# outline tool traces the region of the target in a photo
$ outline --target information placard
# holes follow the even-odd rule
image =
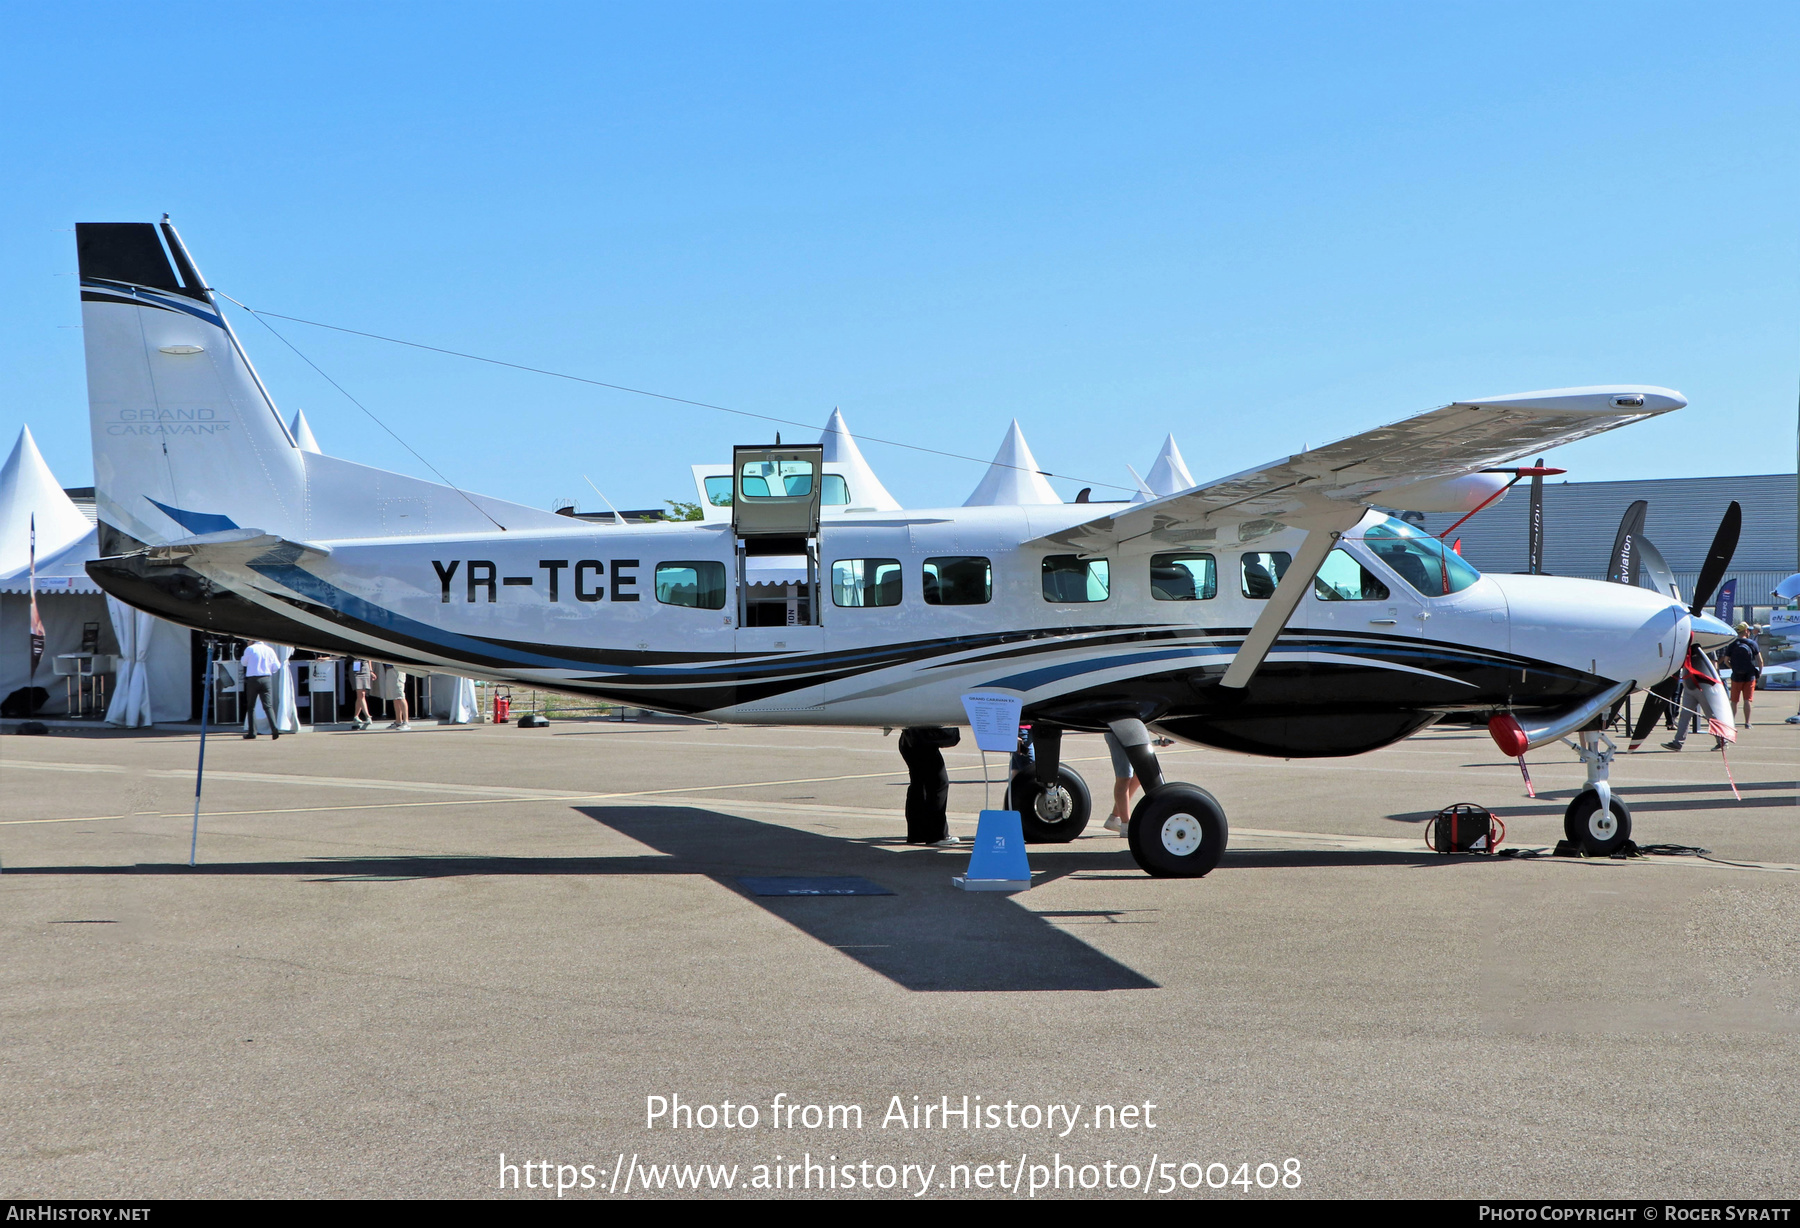
[[[1022,701],[1021,696],[993,693],[971,693],[962,696],[962,702],[969,718],[978,750],[1011,754],[1017,747]]]

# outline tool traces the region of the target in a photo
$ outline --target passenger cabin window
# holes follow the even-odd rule
[[[1042,592],[1045,600],[1056,603],[1085,603],[1105,601],[1109,595],[1109,562],[1105,559],[1084,559],[1074,555],[1046,556],[1042,562]]]
[[[730,507],[733,503],[733,481],[728,475],[707,477],[704,480],[704,487],[707,500],[713,507]]]
[[[836,474],[824,474],[821,479],[821,494],[822,504],[828,506],[847,506],[850,502],[850,496],[844,476]]]
[[[1384,600],[1390,597],[1390,590],[1355,557],[1341,549],[1334,549],[1327,556],[1314,581],[1315,596],[1320,600],[1331,601]]]
[[[726,603],[726,569],[723,563],[712,561],[678,561],[660,563],[656,566],[654,587],[657,601],[664,604],[700,609],[722,610]]]
[[[1154,599],[1163,601],[1206,600],[1216,597],[1217,583],[1215,558],[1211,554],[1159,553],[1151,556],[1150,569],[1151,592]]]
[[[1364,542],[1380,561],[1392,569],[1402,580],[1425,596],[1440,596],[1460,591],[1480,580],[1480,573],[1437,539],[1406,523],[1391,517],[1362,531]]]
[[[896,559],[854,559],[837,561],[832,564],[831,579],[834,605],[846,608],[899,606],[902,599],[902,566]]]
[[[1241,593],[1248,598],[1262,600],[1272,597],[1279,582],[1284,575],[1291,561],[1289,552],[1249,552],[1241,555]]]
[[[973,556],[947,556],[926,559],[923,564],[922,587],[925,603],[933,605],[972,605],[989,603],[992,593],[992,568],[988,558]]]

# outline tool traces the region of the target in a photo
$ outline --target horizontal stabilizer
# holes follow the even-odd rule
[[[267,562],[291,563],[328,557],[332,552],[328,546],[292,541],[256,528],[240,528],[195,535],[146,548],[146,556],[155,562],[233,565]]]

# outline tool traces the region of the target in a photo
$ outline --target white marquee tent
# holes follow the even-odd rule
[[[26,427],[0,473],[0,698],[31,684],[45,689],[49,697],[37,715],[66,715],[66,686],[54,672],[56,656],[80,651],[88,624],[97,624],[99,653],[118,656],[118,670],[111,680],[107,717],[109,723],[132,726],[191,718],[191,633],[110,599],[87,576],[84,564],[98,556],[96,530],[55,480]],[[37,593],[47,644],[35,678],[31,678],[29,641],[30,539],[33,516],[37,526]]]
[[[1188,469],[1172,434],[1169,434],[1143,482],[1150,493],[1146,494],[1141,490],[1132,502],[1144,502],[1153,497],[1166,497],[1190,489],[1196,485]]]
[[[302,411],[297,409],[291,425],[292,432],[299,448],[303,451],[318,454],[323,454]]]
[[[863,456],[840,411],[834,408],[820,440],[824,450],[823,461],[839,465],[851,492],[852,503],[858,507],[866,507],[881,511],[901,511],[901,505],[884,487]]]
[[[963,506],[986,506],[1059,504],[1063,502],[1044,477],[1026,442],[1018,422],[1014,418],[991,466]]]

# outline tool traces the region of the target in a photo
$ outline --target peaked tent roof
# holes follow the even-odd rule
[[[1168,434],[1144,482],[1156,497],[1166,497],[1192,488],[1196,483],[1189,472],[1172,434]],[[1151,497],[1140,492],[1132,501],[1141,503]]]
[[[824,449],[824,462],[842,465],[849,486],[852,505],[884,511],[901,510],[901,505],[884,487],[864,458],[839,409],[834,409],[820,439]]]
[[[63,490],[41,456],[28,427],[23,427],[12,451],[0,472],[0,576],[29,565],[31,522],[35,514],[38,557],[47,558],[91,531],[92,525]]]
[[[1028,446],[1018,423],[1014,418],[990,468],[963,506],[992,506],[1038,504],[1059,504],[1063,502],[1046,480]]]
[[[296,411],[291,426],[298,447],[303,451],[322,455],[322,450],[319,446],[301,409]]]
[[[97,529],[90,527],[84,535],[48,556],[40,552],[36,567],[36,586],[39,596],[74,593],[97,594],[104,592],[87,574],[85,564],[98,558]],[[29,564],[8,574],[0,575],[0,593],[23,594],[30,590],[32,578]]]

